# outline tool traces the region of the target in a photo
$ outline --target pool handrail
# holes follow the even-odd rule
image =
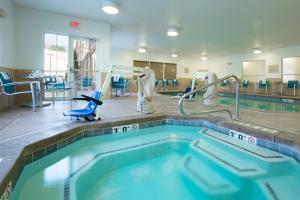
[[[197,112],[191,112],[189,113],[185,112],[184,108],[183,107],[183,103],[187,96],[193,95],[193,94],[208,88],[221,82],[224,80],[231,79],[229,78],[234,78],[236,82],[236,87],[235,91],[236,95],[236,112],[235,119],[238,120],[239,118],[239,90],[240,84],[239,80],[236,75],[230,74],[232,75],[228,75],[212,83],[206,85],[197,89],[196,89],[184,94],[179,100],[179,109],[180,113],[187,116],[190,115],[195,115],[211,113],[222,112],[227,112],[230,117],[230,119],[233,119],[232,114],[230,110],[222,109],[224,110],[212,110]]]

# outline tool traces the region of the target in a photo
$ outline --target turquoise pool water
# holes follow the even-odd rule
[[[281,112],[289,112],[291,113],[300,112],[300,104],[288,103],[282,103],[269,101],[265,100],[266,101],[261,100],[257,100],[241,98],[240,101],[240,107],[243,109],[255,110],[262,111]],[[221,105],[226,105],[235,106],[235,98],[229,97],[218,97],[218,104]]]
[[[235,139],[206,128],[163,125],[158,127],[142,129],[138,131],[115,135],[106,135],[97,137],[87,138],[49,155],[26,166],[22,173],[10,199],[50,200],[134,200],[140,199],[151,200],[155,199],[190,200],[196,199],[207,200],[223,200],[227,199],[234,200],[270,200],[277,199],[296,200],[300,194],[299,188],[300,184],[300,165],[294,160],[281,154]]]
[[[268,112],[281,112],[296,113],[300,112],[300,104],[292,103],[285,103],[279,100],[280,101],[272,101],[267,98],[265,100],[255,99],[250,99],[245,96],[241,96],[240,99],[240,108],[250,110],[254,110]],[[235,98],[230,96],[218,96],[217,99],[217,103],[218,105],[222,105],[235,106]],[[180,95],[178,96],[182,95],[182,93],[174,92],[164,92],[164,95],[173,96]],[[202,101],[202,94],[197,95],[197,100]]]

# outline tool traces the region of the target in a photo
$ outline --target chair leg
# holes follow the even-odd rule
[[[35,91],[36,93],[35,89],[36,89],[34,85],[32,84],[30,84],[32,97],[32,101],[33,111],[34,113],[36,111],[35,107],[36,105],[34,104],[36,104],[35,100],[36,102]]]
[[[54,106],[54,100],[55,102],[54,97],[54,90],[52,88],[52,106]]]

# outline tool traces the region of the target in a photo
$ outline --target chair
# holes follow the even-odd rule
[[[173,79],[172,81],[171,79],[173,87],[177,87],[175,86],[179,85],[179,83],[177,79]]]
[[[63,76],[58,76],[52,75],[54,76],[45,76],[45,86],[46,90],[52,92],[52,104],[53,106],[55,102],[54,93],[55,92],[63,91],[64,93],[64,101],[65,99],[65,92],[68,90],[70,90],[74,88],[68,85],[73,82],[69,82],[67,84],[64,80]]]
[[[83,97],[81,98],[73,98],[73,100],[79,100],[88,101],[88,103],[86,107],[82,109],[76,109],[63,112],[63,115],[65,116],[76,117],[78,121],[80,119],[78,118],[83,118],[88,121],[92,121],[95,120],[95,113],[98,105],[99,106],[103,104],[102,100],[101,102],[100,100],[101,96],[101,92],[97,91],[93,92],[92,96],[80,95]]]
[[[170,85],[169,82],[169,80],[165,79],[163,79],[162,82],[162,84],[166,91],[168,90],[168,85]]]
[[[229,89],[229,81],[227,80],[223,80],[220,84],[221,87],[226,87],[226,90],[228,93]]]
[[[121,90],[121,96],[125,95],[124,94],[125,89],[127,89],[129,84],[129,81],[123,77],[117,77],[119,78],[113,77],[111,77],[111,84],[112,90],[115,89],[115,96],[118,96],[118,90]]]
[[[5,72],[0,72],[0,85],[2,89],[2,92],[9,97],[9,107],[10,105],[10,96],[12,96],[22,94],[31,94],[32,98],[32,104],[34,113],[36,110],[36,98],[40,93],[41,90],[40,83],[39,81],[27,81],[17,82],[13,82],[9,74]],[[25,85],[30,86],[30,90],[16,91],[15,85],[16,86],[22,86],[20,85]]]
[[[183,95],[192,91],[191,88],[192,87],[187,86],[189,87],[186,87],[185,91],[184,91]],[[197,93],[193,93],[192,95],[186,97],[186,99],[191,99],[195,98],[196,94]]]
[[[293,95],[296,96],[296,90],[298,87],[299,81],[297,80],[289,80],[287,84],[287,89],[293,89]]]
[[[92,84],[93,78],[83,78],[81,82],[81,88],[86,89],[87,89],[92,86]]]
[[[242,85],[243,88],[247,88],[249,84],[249,80],[243,80]]]
[[[268,86],[268,82],[265,80],[260,80],[258,84],[258,88],[265,89],[266,94],[267,94]]]

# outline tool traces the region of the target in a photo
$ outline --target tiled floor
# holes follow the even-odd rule
[[[28,108],[22,108],[20,107],[0,112],[0,141],[9,140],[9,139],[23,136],[23,137],[34,132],[58,126],[69,123],[78,123],[74,118],[72,121],[69,117],[65,117],[61,114],[64,110],[68,110],[71,106],[70,102],[56,102],[54,107],[51,106],[38,109],[37,112],[33,112]],[[288,131],[300,134],[300,114],[276,113],[270,113],[242,110],[240,114],[241,121],[249,122],[260,125],[274,128]],[[120,97],[112,99],[107,99],[101,107],[101,118],[111,118],[132,115],[142,115],[136,112],[136,97],[132,96],[130,97]],[[154,98],[154,101],[156,112],[173,112],[178,113],[178,99],[171,99],[170,97],[161,95]],[[198,102],[186,102],[185,107],[194,111],[207,109]],[[73,103],[73,107],[80,107],[84,104],[77,103]],[[225,108],[217,105],[217,109]],[[234,112],[233,108],[229,107],[233,112]]]

